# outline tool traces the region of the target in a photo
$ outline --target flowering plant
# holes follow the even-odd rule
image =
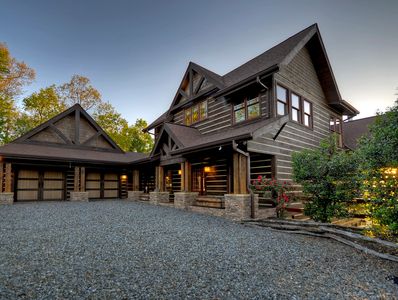
[[[278,181],[273,178],[269,178],[260,175],[257,179],[252,180],[251,188],[254,193],[262,193],[265,195],[266,192],[271,192],[271,197],[273,201],[276,208],[276,213],[278,218],[283,218],[286,212],[287,207],[293,200],[291,196],[289,196],[287,192],[291,190],[291,182],[282,181]]]

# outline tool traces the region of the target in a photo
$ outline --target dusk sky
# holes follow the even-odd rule
[[[228,72],[313,23],[318,23],[321,33],[342,97],[361,111],[360,117],[366,117],[393,104],[398,85],[398,1],[231,1],[119,1],[72,1],[32,1],[0,0],[0,41],[7,44],[13,56],[24,61],[37,72],[36,81],[26,89],[26,95],[52,84],[61,84],[70,80],[73,73],[87,76],[101,93],[104,100],[111,102],[122,115],[131,122],[141,117],[150,122],[167,110],[176,92],[189,61],[195,62],[221,75]]]

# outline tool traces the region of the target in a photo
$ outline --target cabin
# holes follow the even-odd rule
[[[12,193],[12,201],[93,199],[122,198],[148,200],[154,203],[173,203],[177,207],[202,207],[233,211],[240,207],[253,217],[258,206],[257,201],[267,204],[266,199],[250,194],[249,183],[260,175],[292,183],[291,153],[302,149],[318,147],[320,141],[332,132],[338,135],[343,147],[343,116],[352,117],[360,113],[341,97],[317,24],[314,24],[224,75],[220,75],[193,62],[189,63],[168,110],[145,129],[154,135],[155,144],[150,154],[123,152],[78,104],[11,143],[0,148],[1,162],[1,193]]]

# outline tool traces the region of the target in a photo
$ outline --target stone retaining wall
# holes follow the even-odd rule
[[[194,205],[198,196],[198,192],[178,192],[174,193],[174,206],[177,208],[184,209],[188,209],[190,206]]]
[[[141,197],[144,193],[144,191],[128,191],[128,193],[127,200],[132,201],[138,201],[142,198]]]
[[[169,192],[150,192],[149,201],[150,203],[155,204],[164,203],[168,203],[169,201]]]
[[[88,202],[89,198],[89,193],[87,192],[70,192],[70,201],[79,201]]]
[[[0,193],[0,205],[3,204],[13,204],[14,200],[14,193],[9,193],[3,192],[5,193]]]

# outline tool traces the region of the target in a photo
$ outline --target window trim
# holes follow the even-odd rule
[[[191,105],[183,110],[184,118],[184,125],[189,126],[199,123],[202,121],[203,121],[208,118],[208,99],[204,99],[206,100],[199,101]],[[193,107],[194,107],[197,106],[198,108],[198,115],[199,117],[197,121],[193,122]],[[201,108],[201,104],[203,103],[206,102],[206,116],[204,117],[202,117]],[[186,119],[186,111],[190,111],[190,124],[187,124]]]
[[[253,97],[245,96],[241,102],[232,103],[231,112],[232,115],[233,125],[242,124],[256,120],[262,117],[261,108],[262,110],[261,99],[261,92],[258,92],[256,97]],[[237,122],[235,116],[235,106],[240,105],[238,104],[243,104],[243,108],[245,111],[245,119]],[[255,117],[251,118],[249,118],[248,109],[249,106],[255,105],[259,104],[259,115]],[[252,104],[248,106],[247,102],[254,99],[256,98],[258,103]]]
[[[290,111],[289,113],[290,107],[290,89],[283,85],[277,82],[275,88],[276,109],[275,111],[277,117],[280,116],[290,115]],[[286,90],[286,103],[278,99],[278,86]],[[282,115],[278,114],[278,104],[279,102],[284,104],[285,106],[285,114]]]

